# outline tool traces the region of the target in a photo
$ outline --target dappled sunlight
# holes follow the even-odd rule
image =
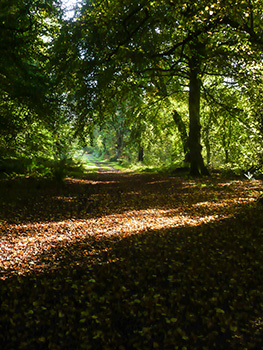
[[[94,249],[92,245],[89,241],[95,241],[100,245],[100,242],[108,238],[114,238],[121,239],[128,236],[154,230],[161,230],[184,227],[196,226],[231,217],[235,212],[234,208],[237,208],[255,200],[252,198],[237,198],[233,199],[227,199],[215,201],[210,201],[198,202],[191,205],[187,204],[171,209],[156,208],[141,210],[128,210],[121,213],[107,215],[103,215],[97,218],[64,220],[56,222],[20,224],[4,224],[0,226],[2,234],[0,245],[0,278],[4,279],[15,274],[40,273],[46,270],[52,270],[60,267],[61,263],[58,257],[54,252],[78,242],[85,240],[86,249],[85,255],[94,255],[95,250],[97,255],[101,250],[105,249],[104,243],[98,248]],[[61,200],[71,201],[76,198],[66,198],[60,197]]]
[[[115,180],[105,181],[94,180],[86,179],[80,179],[70,178],[66,178],[65,182],[66,181],[68,184],[72,184],[89,185],[106,184],[115,184],[120,182]]]
[[[163,184],[166,184],[170,182],[169,180],[155,180],[157,181],[152,181],[147,183],[147,185]]]
[[[5,187],[6,195],[9,199],[2,202],[0,222],[1,239],[0,244],[0,278],[4,279],[17,274],[40,273],[63,267],[62,261],[73,245],[81,246],[79,253],[86,264],[96,264],[101,253],[109,248],[114,242],[133,235],[155,231],[161,232],[166,230],[197,226],[222,220],[235,216],[243,207],[255,201],[262,189],[262,183],[258,181],[225,180],[219,179],[198,179],[194,180],[177,177],[167,177],[155,175],[99,174],[89,179],[77,179],[69,178],[61,185],[51,183],[23,181],[23,185],[14,183],[9,188]]]
[[[242,204],[240,205],[250,202],[254,202],[254,199],[252,198],[245,198],[239,197],[241,198],[229,199],[214,201],[208,202],[210,201],[203,202],[199,202],[191,206],[198,208],[206,208],[214,210],[214,209],[219,208],[228,208],[228,209],[232,206],[230,205]]]

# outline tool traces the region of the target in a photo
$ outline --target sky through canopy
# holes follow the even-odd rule
[[[64,15],[65,19],[69,19],[73,17],[74,16],[75,8],[78,3],[80,3],[80,1],[76,0],[62,0],[62,6],[64,10],[65,14]]]

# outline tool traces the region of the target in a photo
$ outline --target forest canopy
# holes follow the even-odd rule
[[[53,158],[58,159],[70,157],[73,146],[84,147],[97,155],[127,163],[141,162],[149,166],[189,167],[191,175],[208,175],[211,168],[248,169],[252,164],[261,164],[263,123],[262,102],[262,29],[263,6],[260,0],[229,1],[179,1],[165,0],[125,1],[117,0],[81,1],[72,19],[64,15],[61,1],[33,1],[21,0],[17,1],[1,1],[0,36],[1,59],[0,64],[1,87],[0,92],[0,141],[0,156],[2,160],[9,157]]]

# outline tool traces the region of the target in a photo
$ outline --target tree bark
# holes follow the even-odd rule
[[[200,69],[198,59],[193,58],[189,60],[190,72],[189,95],[189,119],[190,117],[189,126],[189,139],[190,161],[190,175],[197,176],[208,175],[209,173],[206,167],[205,167],[201,151],[202,149],[200,141],[201,137],[200,112],[200,102],[201,82],[199,77]]]
[[[211,154],[210,137],[210,126],[212,122],[212,115],[210,114],[206,122],[205,127],[203,127],[204,131],[203,133],[204,137],[204,139],[203,140],[206,151],[206,164],[209,166],[211,163]]]
[[[139,162],[143,162],[144,158],[144,148],[141,146],[139,146],[138,156],[138,160]]]

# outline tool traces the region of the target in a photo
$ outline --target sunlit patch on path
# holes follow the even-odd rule
[[[201,200],[190,203],[182,195],[177,205],[171,208],[158,207],[147,209],[132,209],[117,213],[84,219],[74,219],[39,223],[13,224],[0,224],[1,239],[0,244],[0,278],[4,279],[15,274],[37,273],[47,270],[56,269],[59,263],[57,254],[52,253],[56,250],[63,249],[75,243],[85,241],[85,255],[92,255],[96,251],[107,249],[104,244],[99,244],[106,238],[112,238],[121,239],[130,235],[137,234],[153,230],[160,230],[183,227],[196,226],[231,217],[235,213],[235,209],[256,199],[252,196],[241,196],[238,192],[229,199],[226,191],[223,198],[205,201]],[[191,189],[197,184],[189,182],[182,185]],[[224,183],[219,186],[229,187],[232,183]],[[242,188],[242,183],[238,182],[233,185]],[[104,184],[111,184],[115,181],[104,181]],[[167,207],[169,206],[169,194],[167,194]],[[92,246],[94,241],[97,242],[96,249]],[[140,193],[128,190],[126,194],[132,193]],[[155,185],[153,181],[147,185]],[[157,196],[154,192],[148,194]],[[253,191],[253,184],[249,190]],[[193,191],[192,196],[197,196]],[[93,184],[99,184],[95,180]],[[69,197],[64,199],[69,201]],[[164,181],[158,182],[164,184]],[[191,197],[189,193],[187,198]]]

